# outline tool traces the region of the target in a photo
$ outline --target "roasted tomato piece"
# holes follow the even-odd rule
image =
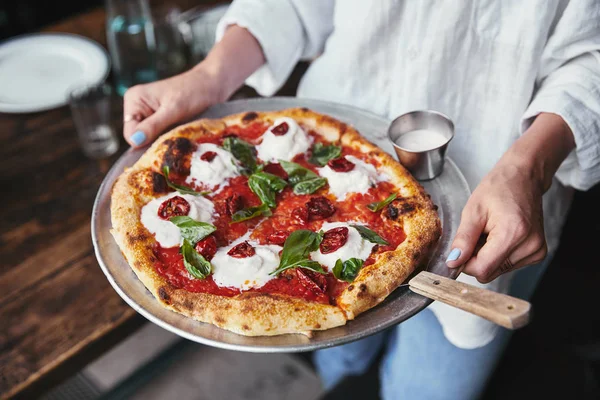
[[[227,254],[232,257],[237,258],[242,258],[251,257],[256,254],[255,248],[246,241],[240,243],[229,250]]]
[[[348,160],[344,157],[340,157],[340,158],[330,160],[327,165],[332,169],[337,172],[348,172],[353,170],[355,166],[355,164]]]
[[[293,221],[297,224],[301,224],[302,225],[307,223],[308,221],[308,212],[306,208],[307,207],[296,207],[292,212],[292,217]]]
[[[210,261],[216,253],[217,249],[217,243],[215,237],[211,235],[199,241],[195,246],[195,250],[200,254],[206,259]]]
[[[287,179],[288,175],[279,163],[269,163],[264,167],[263,171],[277,176],[283,179]]]
[[[289,129],[289,124],[288,126],[287,122],[284,122],[271,129],[272,133],[277,136],[281,136],[287,133]]]
[[[303,273],[307,276],[314,282],[318,285],[320,289],[324,292],[327,290],[327,279],[325,275],[317,272],[312,271],[307,269],[303,269]]]
[[[228,215],[232,215],[236,212],[244,208],[245,204],[245,202],[244,197],[236,193],[234,193],[226,199],[226,208]]]
[[[308,215],[308,220],[318,220],[325,219],[329,217],[335,213],[336,209],[332,203],[326,198],[321,196],[311,198],[306,204],[306,207]]]
[[[286,231],[284,231],[278,230],[268,236],[267,237],[267,243],[272,244],[283,246],[290,233]]]
[[[210,162],[216,157],[217,153],[213,151],[207,151],[200,156],[200,159],[207,162]]]
[[[168,220],[174,216],[183,216],[188,215],[190,209],[190,205],[183,197],[175,196],[166,200],[160,205],[157,213],[160,218],[164,220]]]
[[[325,277],[321,274],[310,271],[305,269],[297,268],[296,270],[296,274],[299,281],[304,287],[310,290],[317,295],[321,295],[325,293],[327,286],[327,282]]]
[[[320,245],[320,249],[321,253],[326,254],[331,253],[335,251],[340,248],[347,242],[348,238],[349,231],[347,227],[339,227],[328,230],[324,235],[323,239]]]

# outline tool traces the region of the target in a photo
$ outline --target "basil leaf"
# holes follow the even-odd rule
[[[264,204],[256,207],[251,207],[237,211],[232,216],[232,221],[233,223],[245,221],[262,215],[265,216],[270,216],[271,212],[268,206]]]
[[[293,185],[308,179],[318,178],[320,176],[308,169],[303,167],[296,163],[283,160],[279,160],[280,165],[285,171],[288,175],[288,181]]]
[[[181,252],[183,256],[184,265],[187,271],[195,278],[199,279],[203,279],[210,275],[212,271],[212,265],[201,255],[195,250],[193,246],[188,240],[184,239],[183,244],[181,248]]]
[[[181,185],[176,184],[170,181],[169,176],[169,167],[165,165],[163,168],[162,172],[166,182],[169,187],[183,194],[197,195],[201,195],[204,196],[210,193],[211,192],[198,192],[188,187]]]
[[[270,275],[277,275],[286,270],[294,268],[301,268],[308,269],[315,272],[324,274],[326,273],[318,262],[307,259],[304,259],[292,264],[277,268],[277,270],[273,271]]]
[[[318,249],[323,237],[323,232],[318,233],[308,230],[298,230],[291,233],[284,244],[282,252],[279,267],[270,275],[277,275],[287,269],[299,267],[313,270],[317,272],[324,273],[324,271],[319,263],[309,259],[309,253]]]
[[[394,200],[397,198],[397,193],[394,193],[382,201],[378,202],[374,202],[367,205],[368,209],[374,212],[377,212],[381,210],[388,205]]]
[[[327,179],[321,177],[312,171],[296,163],[283,160],[279,160],[279,163],[288,175],[288,180],[293,187],[294,194],[312,194],[327,183]]]
[[[324,145],[321,143],[316,143],[313,147],[311,156],[309,160],[310,163],[323,167],[327,164],[329,160],[337,158],[341,156],[341,147],[333,145]]]
[[[385,245],[390,244],[386,241],[380,236],[375,232],[365,226],[359,225],[353,224],[355,225],[350,225],[357,230],[364,239],[372,243],[380,244]]]
[[[294,186],[293,191],[296,194],[311,194],[315,192],[319,189],[327,184],[327,178],[317,177],[319,178],[314,178],[300,182]]]
[[[294,264],[300,260],[307,259],[310,252],[316,251],[318,249],[323,237],[321,232],[317,233],[309,230],[298,230],[291,233],[286,240],[283,247],[280,264]]]
[[[216,227],[212,224],[196,221],[188,216],[176,216],[170,218],[170,221],[180,228],[181,236],[192,244],[196,243],[203,239],[215,231],[216,231]]]
[[[286,181],[275,175],[264,172],[259,172],[251,175],[248,181],[248,184],[250,188],[259,198],[262,202],[272,208],[276,208],[276,194],[282,191],[287,184]]]
[[[223,143],[223,148],[230,152],[238,160],[241,165],[242,172],[246,175],[249,175],[257,171],[256,150],[252,145],[236,137],[227,137]]]
[[[343,281],[350,282],[354,281],[364,262],[360,259],[356,258],[349,258],[351,259],[342,262],[342,260],[338,259],[332,271],[334,276],[338,279]]]

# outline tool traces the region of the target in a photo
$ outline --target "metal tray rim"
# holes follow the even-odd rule
[[[396,301],[390,297],[404,297],[413,301],[414,307],[398,316],[387,319],[354,333],[316,342],[301,335],[286,335],[269,337],[246,337],[229,332],[208,324],[198,322],[163,308],[163,315],[156,315],[134,300],[117,280],[108,265],[104,255],[100,237],[101,229],[99,222],[103,211],[110,211],[109,205],[111,188],[123,167],[137,160],[144,151],[130,149],[121,156],[108,172],[98,191],[92,211],[91,234],[96,257],[101,268],[111,285],[123,300],[135,310],[150,321],[182,337],[199,343],[230,350],[265,353],[310,351],[322,348],[331,347],[361,339],[391,327],[413,316],[433,302],[431,300],[405,289],[398,289],[381,304],[373,309],[383,308],[386,303]],[[318,100],[308,100],[289,97],[279,97],[268,99],[238,100],[215,106],[203,113],[200,117],[210,117],[214,114],[227,113],[230,108],[240,108],[239,112],[254,110],[258,108],[269,109],[279,109],[291,107],[333,108],[345,111],[354,120],[367,119],[376,120],[381,124],[389,124],[389,120],[359,108]],[[222,332],[216,339],[199,335],[166,321],[164,316],[168,313],[191,321],[196,324],[208,325]],[[447,158],[445,170],[453,173],[463,189],[458,197],[466,199],[470,193],[465,179],[456,165],[451,159]],[[293,336],[296,340],[289,344],[273,344],[251,343],[257,338],[261,338],[261,343],[272,338],[279,338],[283,336]],[[240,338],[238,343],[219,339],[223,336],[235,335]],[[449,269],[444,275],[455,279],[458,271]],[[370,310],[344,325],[345,328],[371,311]],[[138,280],[129,267],[132,278]],[[109,245],[117,246],[113,239]],[[148,297],[152,295],[146,290]],[[425,186],[428,182],[421,182]],[[452,210],[453,213],[461,210]],[[367,139],[373,140],[372,136]],[[398,296],[401,291],[405,292]]]

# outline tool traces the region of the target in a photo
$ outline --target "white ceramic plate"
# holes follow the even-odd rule
[[[110,60],[106,51],[97,43],[81,36],[68,34],[34,34],[22,36],[0,43],[0,112],[15,113],[42,111],[67,104],[69,91],[79,85],[102,83],[106,78],[110,69]]]

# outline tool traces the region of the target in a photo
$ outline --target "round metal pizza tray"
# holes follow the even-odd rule
[[[406,287],[401,287],[391,294],[384,302],[341,327],[315,332],[312,338],[292,334],[268,337],[245,337],[216,327],[210,324],[198,322],[162,307],[136,276],[125,260],[111,234],[110,197],[112,186],[124,169],[134,164],[143,153],[143,149],[128,151],[116,162],[103,181],[96,198],[92,215],[92,237],[98,262],[109,281],[119,295],[133,308],[149,320],[170,331],[187,339],[208,345],[233,350],[255,352],[302,352],[340,345],[372,335],[407,319],[426,308],[432,301],[411,291]],[[386,140],[386,133],[390,121],[374,114],[357,108],[328,102],[293,98],[262,99],[240,100],[214,106],[200,116],[216,118],[245,111],[265,111],[296,107],[307,107],[315,111],[329,115],[352,125],[363,135],[389,153],[394,154],[391,143]],[[444,260],[450,249],[451,240],[458,227],[461,211],[470,193],[468,186],[461,172],[451,160],[447,159],[443,173],[433,181],[421,182],[439,208],[439,212],[443,227],[443,236],[426,270],[443,276],[455,278],[457,272],[446,267]]]

